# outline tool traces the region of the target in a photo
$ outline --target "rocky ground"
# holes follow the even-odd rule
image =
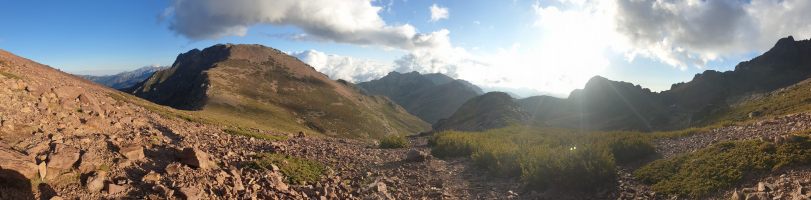
[[[787,135],[796,134],[807,134],[806,130],[811,129],[811,113],[799,113],[767,119],[748,124],[723,127],[683,137],[658,139],[654,142],[658,153],[664,158],[668,158],[696,151],[718,142],[740,140],[757,139],[771,141],[778,143],[786,139]],[[721,191],[707,198],[712,199],[809,199],[811,195],[809,191],[811,184],[811,169],[805,168],[792,168],[766,174],[761,174],[746,178],[746,181],[735,188],[727,191]],[[680,199],[677,197],[667,197],[653,193],[649,186],[639,183],[630,173],[639,166],[624,167],[619,168],[621,191],[620,199]]]
[[[311,136],[306,134],[264,133],[287,136],[287,140],[271,141],[224,133],[222,126],[191,122],[155,112],[121,98],[123,94],[21,58],[0,51],[0,108],[0,199],[389,199],[668,199],[651,192],[650,188],[636,181],[630,173],[640,165],[620,166],[617,171],[619,179],[616,187],[588,195],[559,191],[535,192],[522,187],[517,179],[491,177],[464,158],[443,160],[430,157],[426,136],[410,137],[411,147],[398,149],[381,149],[367,141]],[[784,135],[811,128],[811,114],[795,114],[762,121],[747,125],[724,127],[685,137],[656,140],[657,151],[665,158],[700,149],[718,141],[749,139],[782,140]],[[795,168],[749,178],[737,188],[719,193],[712,198],[808,199],[811,186],[811,169]],[[260,169],[248,167],[260,153],[275,153],[310,159],[328,165],[327,173],[317,182],[291,184],[278,168]]]

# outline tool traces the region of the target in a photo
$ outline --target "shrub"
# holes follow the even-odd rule
[[[695,198],[699,198],[710,193],[731,187],[740,182],[743,177],[761,172],[778,169],[785,166],[808,164],[811,162],[811,144],[806,137],[798,137],[785,143],[777,145],[773,143],[755,140],[737,141],[719,143],[698,151],[678,157],[654,161],[638,169],[634,174],[640,180],[651,185],[655,191],[667,194],[685,195]]]
[[[407,139],[405,137],[397,135],[392,135],[384,138],[380,141],[379,148],[388,149],[403,148],[407,147],[409,143]]]
[[[474,164],[497,176],[520,176],[524,183],[535,189],[544,189],[553,185],[565,190],[591,191],[615,182],[615,160],[628,161],[650,156],[656,153],[650,142],[650,138],[638,133],[623,132],[603,133],[578,133],[571,130],[548,128],[517,126],[508,127],[481,132],[465,132],[449,131],[438,133],[431,139],[433,155],[442,158],[465,156],[469,156]]]
[[[287,182],[297,184],[308,182],[311,183],[319,180],[326,170],[326,167],[322,164],[315,161],[272,153],[259,153],[254,161],[248,163],[248,167],[259,169],[267,170],[271,168],[271,164],[276,165],[287,178]]]

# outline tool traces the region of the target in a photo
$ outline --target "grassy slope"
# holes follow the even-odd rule
[[[637,170],[634,174],[642,181],[652,185],[654,190],[662,193],[689,196],[693,198],[699,198],[704,195],[734,186],[746,176],[778,169],[785,166],[804,165],[811,163],[811,141],[805,136],[795,136],[782,144],[754,140],[722,142],[696,152],[669,159],[657,160]]]
[[[258,128],[286,132],[308,131],[333,136],[363,138],[380,138],[390,134],[410,134],[427,130],[427,124],[386,100],[381,98],[358,95],[356,100],[338,94],[333,86],[307,77],[296,77],[284,69],[271,63],[251,63],[240,60],[227,60],[218,64],[208,72],[213,88],[209,93],[209,103],[202,111],[220,120],[231,121]]]
[[[762,118],[780,116],[794,113],[803,112],[811,110],[811,81],[806,80],[792,86],[766,94],[758,98],[745,101],[724,110],[710,117],[708,121],[715,123],[733,122],[737,122],[750,120],[749,113],[756,112],[762,113],[757,118]]]
[[[482,132],[465,132],[449,131],[437,133],[431,142],[433,146],[432,154],[438,157],[449,157],[468,156],[479,166],[498,176],[520,176],[524,182],[533,188],[540,189],[551,187],[558,187],[565,190],[575,190],[586,191],[613,184],[615,177],[615,163],[636,160],[654,154],[653,147],[647,138],[638,133],[622,132],[610,132],[580,133],[565,129],[545,128],[513,125],[505,128],[490,130]]]

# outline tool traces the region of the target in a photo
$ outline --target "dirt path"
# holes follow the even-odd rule
[[[353,140],[326,138],[305,138],[291,139],[277,143],[281,152],[320,161],[334,168],[338,175],[350,181],[353,188],[360,188],[359,196],[382,195],[397,199],[508,199],[517,197],[514,191],[520,186],[516,180],[502,179],[487,177],[484,172],[471,166],[468,159],[458,159],[444,160],[433,158],[424,161],[408,162],[404,160],[409,150],[415,150],[429,153],[426,137],[419,137],[409,138],[412,143],[410,148],[394,149],[380,149],[368,144]],[[379,191],[372,193],[366,192],[366,190]]]

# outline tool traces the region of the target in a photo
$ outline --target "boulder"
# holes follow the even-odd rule
[[[217,167],[216,163],[211,160],[209,155],[205,152],[199,149],[195,148],[183,148],[181,162],[188,165],[196,168],[205,169],[209,169]]]
[[[130,160],[139,160],[144,158],[145,157],[144,153],[144,149],[143,146],[135,144],[129,144],[131,145],[127,145],[121,146],[119,152],[125,157]]]
[[[15,171],[20,174],[29,179],[35,178],[38,173],[38,166],[34,163],[33,159],[19,152],[12,149],[0,146],[0,160],[3,160],[0,163],[0,169],[6,169]]]
[[[52,152],[49,158],[49,162],[47,163],[48,167],[52,168],[61,169],[68,169],[72,168],[74,164],[78,161],[80,157],[80,153],[79,149],[69,146],[61,144],[57,144],[55,148],[56,151]]]
[[[414,149],[412,149],[408,151],[404,160],[408,162],[419,162],[427,160],[430,156],[428,153],[418,150]]]

